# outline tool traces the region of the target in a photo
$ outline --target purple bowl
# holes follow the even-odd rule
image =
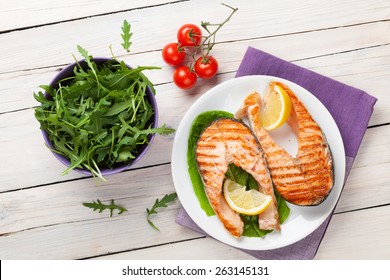
[[[104,176],[113,174],[118,173],[127,169],[141,159],[145,154],[151,145],[154,138],[155,134],[148,135],[148,144],[145,144],[139,147],[139,152],[136,158],[130,162],[126,164],[121,163],[111,169],[103,167],[101,168],[99,167],[101,174]],[[72,63],[66,67],[61,70],[50,83],[49,85],[55,89],[58,84],[58,82],[65,78],[69,77],[74,75],[73,69],[77,66],[77,63]],[[157,103],[155,97],[153,93],[148,86],[146,90],[148,100],[154,110],[154,115],[152,118],[152,128],[157,128],[158,124],[158,112]],[[55,157],[66,166],[70,166],[70,161],[65,157],[57,153],[52,152]],[[54,146],[49,139],[49,134],[41,129],[45,143],[52,149],[55,150]],[[93,61],[99,66],[112,59],[110,58],[93,58]],[[83,174],[88,175],[93,175],[89,170],[78,168],[72,170],[74,170]],[[87,69],[87,63],[83,60],[77,61],[83,69]],[[50,99],[50,97],[45,91],[45,97]],[[126,67],[133,68],[126,64]]]

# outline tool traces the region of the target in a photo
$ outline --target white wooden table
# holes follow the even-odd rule
[[[202,81],[191,91],[185,92],[175,87],[171,80],[172,69],[164,64],[161,58],[161,49],[166,43],[174,41],[177,28],[187,22],[198,23],[202,20],[216,22],[224,19],[229,12],[218,1],[196,0],[189,1],[155,0],[144,1],[42,0],[0,0],[0,259],[251,259],[249,255],[175,224],[175,218],[181,206],[179,200],[151,219],[160,229],[159,233],[147,224],[145,209],[153,205],[155,199],[174,191],[170,167],[171,150],[174,136],[157,136],[146,156],[128,171],[108,177],[108,182],[97,188],[93,179],[75,172],[65,176],[60,175],[64,168],[45,146],[33,113],[37,103],[32,97],[40,84],[48,84],[59,70],[73,61],[72,54],[77,54],[76,45],[81,45],[95,56],[110,56],[109,47],[111,43],[115,54],[130,65],[160,65],[163,70],[146,73],[156,85],[159,110],[159,122],[177,128],[186,110],[208,89],[233,77],[248,46],[258,48],[292,62],[363,90],[378,98],[368,129],[331,223],[316,256],[317,259],[390,259],[390,2],[386,0],[354,0],[244,1],[226,0],[227,4],[240,8],[231,20],[217,35],[218,43],[212,51],[221,64],[218,77],[206,82]],[[81,205],[96,199],[107,202],[112,199],[127,208],[128,212],[110,218],[107,212],[99,214]],[[131,54],[125,54],[121,47],[120,28],[124,19],[130,21],[134,34]]]

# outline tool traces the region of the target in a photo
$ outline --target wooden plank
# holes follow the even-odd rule
[[[167,208],[158,210],[159,214],[150,218],[160,228],[160,232],[156,231],[146,221],[146,209],[152,206],[156,198],[161,198],[165,194],[173,191],[173,185],[170,176],[170,165],[140,170],[133,173],[121,173],[105,187],[97,187],[92,179],[80,180],[38,188],[1,194],[0,223],[0,259],[59,259],[82,258],[119,251],[172,242],[178,239],[189,239],[201,236],[174,223],[180,205],[178,201]],[[82,202],[89,202],[98,198],[103,202],[109,203],[113,199],[119,204],[127,208],[128,212],[110,218],[108,212],[98,213],[81,205]],[[168,180],[159,183],[161,176]]]
[[[133,37],[132,53],[137,53],[161,49],[166,43],[176,40],[175,35],[179,26],[187,22],[201,23],[201,20],[215,22],[223,21],[229,13],[228,9],[220,5],[219,1],[198,0],[198,1],[181,2],[176,4],[137,10],[111,15],[90,18],[20,31],[0,34],[0,61],[2,61],[0,73],[59,65],[65,64],[72,60],[70,54],[76,53],[76,45],[81,45],[96,56],[110,56],[108,47],[111,43],[117,56],[123,52],[121,48],[120,28],[124,19],[128,19],[132,25]],[[220,42],[238,41],[243,39],[282,35],[343,26],[350,26],[370,22],[386,20],[390,18],[389,2],[384,0],[375,0],[366,3],[359,0],[343,1],[333,0],[324,2],[319,0],[309,2],[303,7],[297,8],[295,3],[287,0],[255,3],[247,1],[231,0],[230,5],[239,7],[239,12],[226,27],[220,30],[217,39]],[[200,6],[208,6],[200,13],[193,13]],[[163,30],[156,29],[156,21]],[[22,54],[29,53],[28,60]],[[275,21],[275,11],[279,13]],[[258,28],[248,28],[248,26],[258,26]],[[175,14],[174,18],[166,16]],[[23,37],[23,45],[19,42]],[[172,37],[167,36],[172,33]]]
[[[325,259],[369,260],[388,259],[390,255],[390,240],[388,236],[390,229],[388,218],[390,214],[390,206],[389,206],[335,215],[332,219],[315,259],[320,260]],[[186,259],[249,259],[254,259],[253,257],[239,250],[223,244],[210,238],[194,240],[159,246],[144,249],[97,257],[96,259],[116,260],[131,259],[171,259],[175,260]],[[364,220],[364,226],[361,225]],[[380,247],[376,246],[380,243]]]
[[[329,226],[326,234],[320,246],[316,259],[389,259],[390,255],[390,241],[389,237],[390,227],[388,220],[390,213],[390,206],[384,206],[366,210],[346,213],[340,215],[336,215],[332,220]]]
[[[257,260],[255,258],[245,252],[222,243],[212,238],[208,237],[204,238],[192,240],[158,246],[137,250],[96,257],[91,258],[95,260],[142,260],[159,259],[182,260],[244,260]]]
[[[15,0],[13,1],[1,1],[0,19],[2,19],[0,23],[0,32],[41,25],[77,19],[87,17],[135,9],[141,9],[150,6],[161,5],[179,1],[149,0],[146,6],[143,0],[131,0],[133,1],[121,0],[111,1],[110,5],[104,2],[91,0],[70,0],[66,1],[66,5],[62,0],[41,0],[37,1]]]
[[[2,236],[0,242],[2,248],[0,255],[2,259],[72,259],[85,258],[98,255],[102,255],[125,250],[130,250],[156,244],[162,244],[175,241],[178,237],[183,238],[193,238],[199,235],[189,231],[183,232],[183,228],[173,223],[171,229],[158,232],[150,228],[148,232],[143,231],[138,225],[133,223],[134,220],[140,220],[140,215],[127,216],[127,219],[113,218],[107,220],[95,221],[86,221],[82,223],[62,224],[54,225],[49,227],[33,229],[14,235],[14,234]],[[160,218],[162,224],[169,224],[166,218]],[[174,220],[174,214],[172,213],[169,218]],[[143,213],[142,218],[145,219]]]
[[[390,151],[389,147],[390,143],[388,139],[390,138],[390,126],[379,127],[368,130],[364,138],[350,175],[344,189],[337,208],[337,212],[349,211],[357,208],[370,207],[377,205],[389,204],[390,200],[389,184],[390,180]]]
[[[94,200],[99,199],[103,202],[113,199],[120,205],[125,207],[130,211],[116,218],[127,219],[126,216],[139,215],[137,221],[145,230],[152,229],[146,221],[145,209],[152,206],[156,198],[161,197],[165,194],[173,192],[174,189],[170,172],[170,164],[166,165],[120,173],[106,183],[98,186],[93,179],[74,180],[69,182],[40,187],[32,188],[21,191],[15,191],[1,194],[2,207],[0,234],[10,233],[59,224],[74,223],[93,220],[111,220],[108,213],[93,213],[92,210],[82,206],[82,202],[91,202]],[[179,207],[179,202],[172,207],[168,208],[172,211]],[[51,211],[53,215],[45,215],[47,211]]]
[[[377,47],[351,52],[345,54],[337,54],[326,57],[319,57],[312,60],[299,61],[299,66],[308,67],[312,70],[363,90],[379,99],[374,108],[374,112],[370,120],[369,125],[376,125],[390,122],[390,99],[389,95],[384,93],[390,86],[390,80],[388,79],[390,72],[389,64],[390,62],[390,57],[388,54],[390,50],[390,45]]]

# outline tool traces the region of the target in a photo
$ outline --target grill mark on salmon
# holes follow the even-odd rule
[[[304,105],[286,85],[278,82],[272,82],[269,86],[271,90],[275,85],[282,87],[290,97],[292,104],[292,111],[288,123],[292,128],[296,134],[298,139],[298,149],[297,156],[293,157],[282,148],[275,143],[266,130],[261,126],[260,113],[261,100],[259,94],[255,92],[246,97],[241,108],[236,114],[237,119],[247,118],[265,154],[267,162],[275,188],[282,197],[289,202],[294,204],[303,206],[320,204],[329,194],[333,186],[333,165],[329,148],[325,136]]]
[[[218,119],[208,126],[202,133],[198,141],[195,152],[199,172],[205,185],[205,190],[211,206],[224,226],[233,236],[238,237],[242,235],[244,225],[239,215],[229,207],[223,195],[222,189],[225,176],[229,164],[234,164],[252,175],[257,182],[261,192],[271,195],[273,200],[270,206],[263,212],[258,217],[260,229],[275,230],[280,230],[279,216],[277,210],[277,205],[271,178],[265,161],[264,154],[258,142],[255,137],[246,125],[239,121],[234,119]]]

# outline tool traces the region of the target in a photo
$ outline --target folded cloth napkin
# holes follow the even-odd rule
[[[251,75],[267,75],[279,77],[293,82],[301,86],[306,89],[318,98],[330,112],[338,126],[344,143],[346,158],[346,179],[350,171],[365,132],[375,104],[377,99],[369,95],[365,92],[334,80],[286,61],[264,52],[251,47],[249,47],[237,72],[236,77]],[[323,224],[307,237],[295,243],[285,247],[272,250],[257,251],[243,250],[253,256],[260,259],[313,259],[324,235],[332,215],[330,215]],[[201,233],[205,234],[190,218],[183,208],[181,209],[176,220],[177,223]]]

